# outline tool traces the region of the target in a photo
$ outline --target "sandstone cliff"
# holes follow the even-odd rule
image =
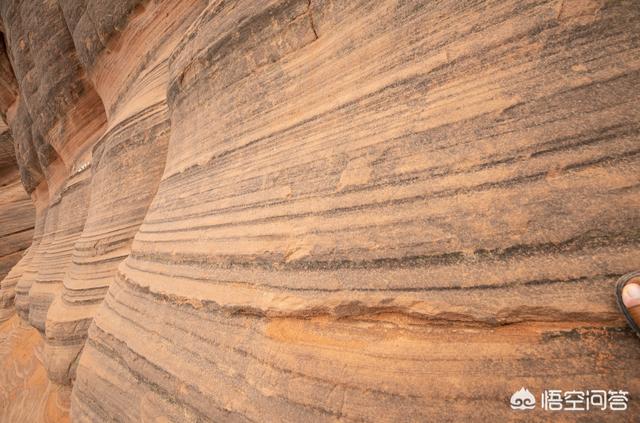
[[[14,104],[18,93],[18,87],[7,56],[4,42],[0,39],[0,322],[9,318],[14,312],[15,286],[28,260],[21,260],[33,237],[34,219],[34,208],[20,181],[20,175],[12,135],[6,123],[7,115]]]
[[[0,321],[16,313],[43,337],[37,352],[55,392],[70,392],[70,415],[74,421],[428,421],[514,419],[507,399],[523,385],[538,393],[545,389],[623,389],[640,396],[640,346],[615,308],[613,281],[640,265],[640,5],[634,0],[453,1],[215,0],[4,0],[0,5],[4,48],[0,60],[0,179]],[[640,413],[640,403],[632,400],[626,413],[574,414],[579,417],[619,421]],[[14,316],[7,328],[32,341]],[[530,421],[550,418],[539,408],[526,416]],[[19,407],[7,398],[3,410]]]

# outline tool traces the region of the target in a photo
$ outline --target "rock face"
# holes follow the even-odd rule
[[[634,1],[565,1],[399,2],[288,0],[253,1],[75,0],[53,2],[6,0],[0,8],[10,66],[2,68],[1,94],[22,182],[35,207],[35,217],[24,222],[35,226],[31,248],[0,286],[15,287],[15,310],[43,335],[42,361],[51,382],[71,387],[71,418],[76,421],[438,421],[514,419],[508,398],[524,385],[538,396],[545,389],[613,389],[640,395],[640,346],[615,308],[613,282],[640,263],[640,110],[640,9]],[[576,417],[616,421],[640,414],[640,404],[631,400],[627,412],[576,413]],[[544,422],[550,415],[539,408],[526,417]],[[0,208],[8,203],[9,188],[0,188]]]
[[[28,264],[27,250],[33,234],[34,209],[30,199],[25,193],[16,171],[12,179],[4,184],[0,189],[0,275],[1,279],[0,284],[0,321],[4,321],[15,313],[14,303],[15,293],[15,287],[24,267]]]
[[[166,100],[166,89],[168,82],[168,56],[185,30],[188,16],[197,16],[198,6],[185,1],[180,5],[185,14],[176,13],[176,7],[170,2],[164,2],[157,6],[151,5],[144,15],[136,19],[135,30],[118,33],[119,42],[131,47],[100,56],[101,44],[91,44],[91,50],[83,40],[101,31],[106,23],[90,18],[99,4],[88,4],[86,10],[71,23],[76,44],[84,65],[102,98],[108,115],[108,128],[93,148],[93,173],[88,214],[81,237],[76,243],[60,300],[53,304],[47,315],[45,356],[49,359],[48,368],[50,377],[60,383],[68,383],[74,378],[75,364],[86,338],[89,325],[103,299],[121,261],[129,254],[132,240],[142,222],[160,181],[166,158],[170,124]],[[166,28],[175,28],[167,33]]]
[[[9,320],[0,323],[0,422],[51,422],[64,423],[69,421],[70,397],[71,387],[53,384],[47,377],[47,373],[42,363],[43,349],[43,340],[37,330],[14,314]]]
[[[30,198],[25,192],[20,180],[20,175],[15,152],[13,137],[7,125],[7,115],[15,102],[18,90],[17,84],[7,56],[4,41],[0,40],[0,323],[14,314],[15,286],[24,268],[28,262],[28,257],[22,258],[30,244],[33,236],[34,220],[34,208]]]

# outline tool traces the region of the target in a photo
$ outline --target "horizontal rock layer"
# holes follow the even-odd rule
[[[171,135],[167,163],[158,193],[98,314],[80,362],[73,394],[73,416],[84,422],[112,417],[133,421],[168,416],[173,420],[275,421],[292,420],[428,420],[438,416],[506,419],[512,413],[504,400],[522,384],[541,390],[545,386],[624,386],[633,391],[639,388],[633,363],[640,356],[635,342],[623,329],[610,292],[615,277],[632,269],[638,258],[638,115],[632,106],[638,99],[637,14],[623,3],[594,9],[575,3],[565,11],[556,3],[497,3],[461,8],[455,3],[287,2],[211,4],[194,24],[171,57],[169,96]],[[606,350],[608,364],[591,358]]]
[[[166,90],[168,74],[167,60],[189,20],[188,16],[195,16],[198,9],[195,2],[182,2],[178,9],[168,1],[155,6],[150,5],[145,14],[135,20],[134,30],[118,34],[119,43],[124,43],[131,48],[111,52],[105,58],[88,49],[83,37],[93,31],[100,31],[100,21],[94,20],[96,27],[87,24],[84,18],[92,12],[93,4],[88,4],[73,33],[76,45],[93,81],[105,104],[108,117],[108,128],[93,147],[92,158],[93,175],[91,179],[89,208],[82,234],[74,246],[70,265],[63,280],[63,290],[47,311],[46,322],[45,363],[51,379],[65,385],[75,378],[75,367],[86,338],[88,329],[97,308],[102,302],[119,264],[130,252],[130,245],[156,192],[165,163],[169,134],[169,115],[166,102]],[[174,28],[175,32],[167,32],[165,28]]]
[[[34,207],[29,196],[24,192],[24,187],[20,182],[20,169],[16,153],[15,138],[8,125],[8,116],[14,113],[14,108],[18,92],[18,88],[8,56],[4,40],[0,38],[0,322],[6,320],[14,314],[15,286],[22,273],[22,269],[26,266],[28,259],[22,257],[31,243],[34,232]]]
[[[20,182],[17,167],[12,178],[8,178],[0,188],[0,321],[4,321],[15,313],[14,303],[15,293],[15,286],[29,260],[27,248],[31,243],[33,235],[34,209],[33,205]]]
[[[180,1],[86,0],[20,2],[9,0],[0,6],[7,57],[0,65],[0,109],[16,146],[13,159],[36,208],[32,247],[0,286],[15,287],[15,309],[45,337],[41,360],[51,381],[72,387],[70,416],[76,421],[438,421],[514,419],[507,400],[523,385],[538,395],[544,389],[625,389],[632,398],[640,393],[639,345],[614,305],[613,282],[640,262],[640,111],[640,10],[633,1],[566,0],[562,1],[398,2],[299,0]],[[640,405],[632,400],[626,413],[575,413],[576,418],[618,421],[638,415]],[[530,421],[546,421],[550,415],[539,409],[526,415]]]

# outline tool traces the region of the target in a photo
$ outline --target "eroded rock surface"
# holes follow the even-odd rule
[[[8,58],[4,41],[0,39],[0,323],[15,314],[15,286],[29,259],[24,256],[32,240],[34,224],[34,207],[20,180],[20,172],[16,156],[13,136],[7,124],[7,116],[12,113],[12,109],[15,105],[18,89],[16,81]]]
[[[33,235],[34,209],[31,201],[24,191],[17,172],[14,172],[12,178],[0,187],[0,296],[0,321],[4,321],[15,313],[14,301],[15,297],[15,286],[24,268],[28,262],[28,248]]]
[[[9,320],[0,323],[0,422],[38,422],[65,423],[70,421],[69,415],[70,405],[70,387],[57,385],[51,382],[47,377],[47,373],[42,363],[44,346],[43,341],[37,330],[14,314]]]
[[[89,325],[103,299],[121,261],[129,254],[132,240],[142,222],[160,181],[166,158],[170,124],[166,98],[166,88],[168,84],[168,57],[191,20],[198,14],[198,2],[183,1],[178,8],[171,2],[149,5],[144,14],[128,17],[136,21],[128,25],[129,30],[101,35],[101,39],[109,38],[106,49],[101,43],[87,44],[85,39],[110,27],[105,23],[90,17],[102,14],[96,8],[104,7],[98,2],[88,2],[82,15],[71,17],[67,14],[81,58],[104,102],[108,117],[108,128],[93,149],[93,173],[88,214],[81,237],[75,244],[72,261],[64,280],[64,288],[61,296],[48,311],[46,329],[46,356],[51,358],[48,367],[50,376],[60,383],[67,383],[74,378],[75,365],[86,338]],[[129,47],[114,50],[113,43]],[[120,10],[125,19],[128,10]]]
[[[407,421],[508,420],[514,417],[507,399],[523,385],[539,395],[543,389],[621,389],[640,396],[640,347],[614,305],[613,281],[640,264],[640,110],[640,9],[634,1],[570,1],[396,2],[293,0],[248,1],[80,0],[51,2],[7,0],[0,8],[10,66],[2,69],[1,95],[22,181],[36,208],[32,247],[1,284],[15,286],[15,309],[44,336],[42,361],[51,382],[72,387],[70,416],[77,421]],[[618,421],[640,414],[640,404],[631,400],[627,413],[574,414],[578,418]],[[550,416],[538,408],[526,418],[543,421]]]

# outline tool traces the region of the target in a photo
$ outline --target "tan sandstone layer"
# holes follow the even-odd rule
[[[0,324],[0,422],[33,422],[62,423],[69,422],[70,388],[58,386],[48,380],[46,371],[42,363],[43,340],[36,330],[15,316]]]
[[[114,415],[126,421],[167,416],[174,420],[377,420],[428,419],[434,416],[504,418],[510,415],[504,395],[524,383],[539,391],[547,384],[559,387],[621,385],[637,392],[637,343],[624,332],[610,293],[614,277],[629,270],[638,259],[638,114],[632,106],[638,100],[637,11],[627,2],[591,10],[575,3],[566,11],[557,3],[484,3],[475,7],[457,7],[458,3],[287,2],[210,4],[171,56],[171,135],[167,163],[159,191],[96,319],[80,362],[73,397],[73,415],[83,422]]]
[[[70,416],[76,421],[441,421],[518,419],[507,401],[522,385],[539,395],[543,389],[622,389],[630,392],[629,411],[556,414],[554,420],[626,421],[640,414],[640,346],[615,308],[613,282],[640,263],[640,111],[640,7],[632,0],[376,2],[323,0],[213,1],[72,0],[53,2],[8,0],[0,5],[2,28],[12,72],[4,72],[0,86],[16,87],[6,114],[23,183],[36,208],[33,245],[10,276],[16,285],[16,311],[43,335],[42,362],[51,382],[72,387]],[[522,416],[528,421],[546,421],[552,416],[539,408]]]
[[[23,268],[26,264],[25,256],[29,253],[25,249],[30,245],[33,234],[34,208],[19,179],[19,175],[15,172],[10,180],[5,182],[0,188],[0,321],[4,321],[15,313],[14,303],[15,293],[15,286]]]
[[[15,286],[28,260],[23,258],[32,240],[34,225],[34,207],[20,180],[20,170],[17,162],[13,136],[7,124],[8,118],[15,104],[18,88],[7,54],[4,41],[0,39],[0,323],[15,314],[14,302],[15,294]]]

